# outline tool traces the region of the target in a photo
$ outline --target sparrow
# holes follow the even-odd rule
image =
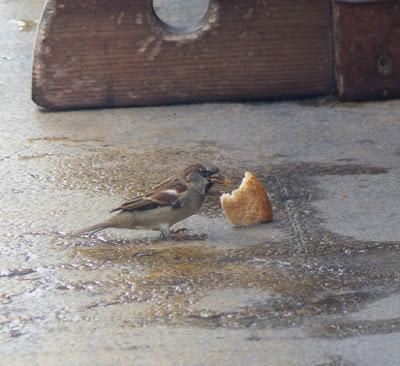
[[[170,227],[177,223],[198,212],[208,192],[214,184],[224,184],[226,180],[219,173],[219,169],[212,165],[193,164],[189,166],[175,177],[171,177],[160,184],[146,194],[137,196],[111,211],[118,213],[106,221],[79,231],[73,235],[78,236],[87,233],[94,233],[107,228],[115,228],[145,230],[157,230],[161,231],[161,238],[164,239],[171,233]]]

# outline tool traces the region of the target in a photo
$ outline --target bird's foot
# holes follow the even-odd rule
[[[174,235],[182,233],[188,232],[188,229],[184,228],[179,228],[181,229],[174,230],[170,230],[170,233]]]
[[[183,228],[179,228],[181,229],[165,231],[167,230],[165,230],[161,231],[160,238],[161,240],[165,240],[170,239],[177,241],[194,240],[203,240],[207,238],[207,234],[193,234],[191,235],[187,233],[189,229]]]
[[[175,231],[171,232],[172,236],[176,241],[195,240],[203,240],[207,238],[207,235],[205,234],[193,234],[191,235],[187,233],[188,231],[187,229],[183,228],[184,229],[179,229]]]

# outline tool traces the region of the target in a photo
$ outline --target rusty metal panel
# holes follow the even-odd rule
[[[47,108],[64,108],[143,105],[186,102],[253,99],[305,95],[330,94],[334,88],[331,12],[331,0],[211,0],[208,13],[198,28],[190,33],[175,33],[166,28],[153,13],[152,0],[49,0],[38,32],[33,69],[33,98],[36,103]]]
[[[373,1],[363,0],[336,0],[334,5],[336,77],[338,94],[342,99],[349,100],[377,99],[400,96],[400,1],[388,0]]]

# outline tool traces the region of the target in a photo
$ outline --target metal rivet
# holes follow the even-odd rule
[[[377,65],[377,70],[379,74],[383,76],[387,76],[391,74],[392,72],[392,60],[391,56],[385,53],[378,58]]]

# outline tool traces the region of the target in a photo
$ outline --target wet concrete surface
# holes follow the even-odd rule
[[[41,112],[30,101],[30,67],[34,28],[44,2],[0,0],[0,187],[2,195],[0,222],[0,365],[48,364],[195,365],[399,365],[400,359],[399,261],[400,257],[400,166],[400,104],[397,100],[382,103],[342,104],[331,98],[272,103],[218,104],[60,112]],[[90,238],[71,238],[68,233],[107,218],[110,210],[137,192],[142,192],[189,163],[207,160],[219,165],[225,175],[239,182],[245,169],[253,171],[266,185],[274,205],[274,222],[249,228],[234,228],[228,223],[219,206],[220,190],[214,189],[200,213],[180,224],[196,234],[208,234],[205,240],[159,242],[158,233],[109,230]]]

